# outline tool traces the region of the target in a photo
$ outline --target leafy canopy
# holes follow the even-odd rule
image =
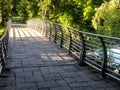
[[[120,37],[120,0],[112,0],[109,2],[105,2],[98,8],[96,8],[96,12],[93,18],[92,23],[92,24],[96,31],[98,33],[111,36],[116,36]]]

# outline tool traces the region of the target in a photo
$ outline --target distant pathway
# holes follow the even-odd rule
[[[6,83],[6,87],[0,87],[0,90],[120,90],[120,86],[116,83],[107,79],[108,80],[102,80],[98,77],[99,75],[100,74],[93,69],[87,66],[79,66],[77,65],[77,61],[72,57],[68,55],[66,50],[60,48],[47,38],[41,36],[40,34],[33,30],[28,28],[18,28],[18,25],[17,27],[13,27],[10,32],[9,47],[8,58],[7,63],[8,61],[8,65],[11,69],[10,73],[7,74],[10,75],[6,78],[0,78],[1,82],[3,79]]]

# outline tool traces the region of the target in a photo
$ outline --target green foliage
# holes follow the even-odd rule
[[[25,21],[28,19],[38,17],[39,5],[40,1],[38,0],[20,0],[22,1],[17,1],[17,5],[14,5],[15,8],[16,6],[15,11],[17,11],[18,14],[15,15],[17,15],[24,18],[24,22]]]
[[[62,23],[63,25],[67,26],[81,30],[88,31],[86,32],[91,32],[97,33],[114,36],[119,36],[120,34],[119,30],[120,28],[119,21],[120,23],[120,17],[119,19],[120,13],[120,0],[4,0],[4,2],[3,4],[3,0],[0,0],[1,7],[0,9],[1,9],[0,13],[2,13],[2,21],[4,21],[3,17],[4,18],[7,18],[13,16],[19,16],[23,18],[23,21],[25,21],[28,19],[34,18],[38,18],[50,20],[56,22]],[[6,12],[3,12],[4,11]],[[95,31],[96,29],[96,32]]]
[[[4,27],[0,26],[0,38],[3,34],[4,32]]]
[[[62,23],[66,26],[72,26],[73,18],[73,16],[66,12],[64,12],[62,16],[59,16],[58,21]]]
[[[120,30],[119,32],[120,28],[120,22],[119,24],[120,20],[120,1],[118,0],[112,0],[109,2],[105,2],[98,8],[96,10],[95,16],[93,18],[92,22],[94,29],[95,27],[96,32],[102,34],[111,36],[115,36],[120,37]]]
[[[91,30],[91,22],[92,16],[93,16],[95,12],[94,9],[96,6],[100,5],[102,1],[96,0],[18,0],[20,1],[13,0],[13,7],[12,11],[14,12],[13,15],[17,16],[17,15],[24,18],[24,20],[26,20],[32,18],[38,18],[47,19],[52,21],[61,23],[67,26],[72,27],[83,30],[83,28]],[[98,3],[95,3],[96,2]]]
[[[12,16],[12,11],[13,5],[12,4],[12,0],[0,0],[0,15],[1,23],[4,27],[5,22]]]

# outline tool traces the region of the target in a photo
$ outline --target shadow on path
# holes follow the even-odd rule
[[[82,66],[78,67],[77,62],[75,59],[67,54],[68,52],[62,48],[60,48],[47,38],[43,37],[37,32],[33,30],[28,28],[18,27],[13,27],[10,32],[9,47],[8,56],[8,60],[7,58],[8,65],[11,69],[11,70],[8,77],[0,79],[2,81],[3,79],[6,83],[6,87],[0,87],[0,90],[84,90],[82,89],[89,90],[118,90],[120,87],[114,80],[114,82],[110,80],[102,80],[98,77],[99,73],[93,69],[87,66]]]

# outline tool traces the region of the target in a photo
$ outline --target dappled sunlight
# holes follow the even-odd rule
[[[33,30],[29,28],[15,27],[16,28],[11,28],[11,31],[10,36],[13,36],[18,38],[27,37],[27,38],[30,37],[41,37],[42,35],[34,30]],[[14,27],[14,26],[15,25],[11,26]]]
[[[51,56],[51,59],[56,61],[63,60],[65,60],[59,56]]]
[[[120,38],[116,38],[120,36],[119,28],[120,30],[120,0],[1,0],[1,12],[1,24],[6,25],[6,31],[3,38],[1,38],[0,46],[0,54],[1,58],[0,63],[3,67],[0,71],[0,90],[97,90],[101,89],[106,90],[119,90],[120,88]],[[9,22],[5,22],[10,18]],[[109,36],[103,36],[107,34]]]
[[[19,58],[20,59],[19,64],[20,62],[21,66],[27,67],[34,66],[43,66],[60,65],[64,65],[75,64],[78,62],[71,57],[67,54],[69,52],[61,48],[60,50],[59,47],[53,43],[49,41],[50,40],[46,38],[41,35],[41,34],[34,30],[29,28],[17,27],[11,26],[13,27],[10,32],[10,43],[11,43],[10,47],[12,50],[11,54],[14,55],[13,59],[16,59],[12,61],[17,62],[18,62]],[[13,67],[15,66],[17,65],[13,65]]]
[[[66,85],[66,87],[62,90],[72,90],[70,89],[65,88],[70,86],[76,86],[85,87],[85,85],[88,87],[95,87],[90,83],[94,83],[98,86],[103,86],[108,85],[108,82],[104,82],[104,85],[98,77],[99,73],[91,73],[92,69],[89,67],[85,66],[80,67],[77,65],[78,61],[76,60],[68,54],[68,50],[67,50],[64,48],[60,48],[58,44],[53,43],[53,41],[48,39],[48,38],[37,35],[39,34],[38,32],[34,32],[34,30],[26,28],[20,27],[19,28],[15,27],[16,28],[12,28],[10,32],[9,45],[8,56],[7,60],[8,66],[11,70],[10,69],[9,77],[3,79],[5,80],[2,81],[7,81],[7,85],[8,89],[12,86],[12,90],[13,90],[13,86],[14,87],[19,89],[22,90],[21,87],[22,87],[26,90],[31,88],[32,84],[34,87],[34,85],[36,86],[31,89],[33,90],[37,88],[41,90],[42,89],[49,89],[51,90],[51,87],[58,87]],[[1,87],[0,86],[0,90],[6,89],[6,87],[1,89]],[[97,81],[100,84],[96,84],[96,79]],[[110,82],[109,85],[111,86]],[[57,90],[59,89],[54,89]]]

